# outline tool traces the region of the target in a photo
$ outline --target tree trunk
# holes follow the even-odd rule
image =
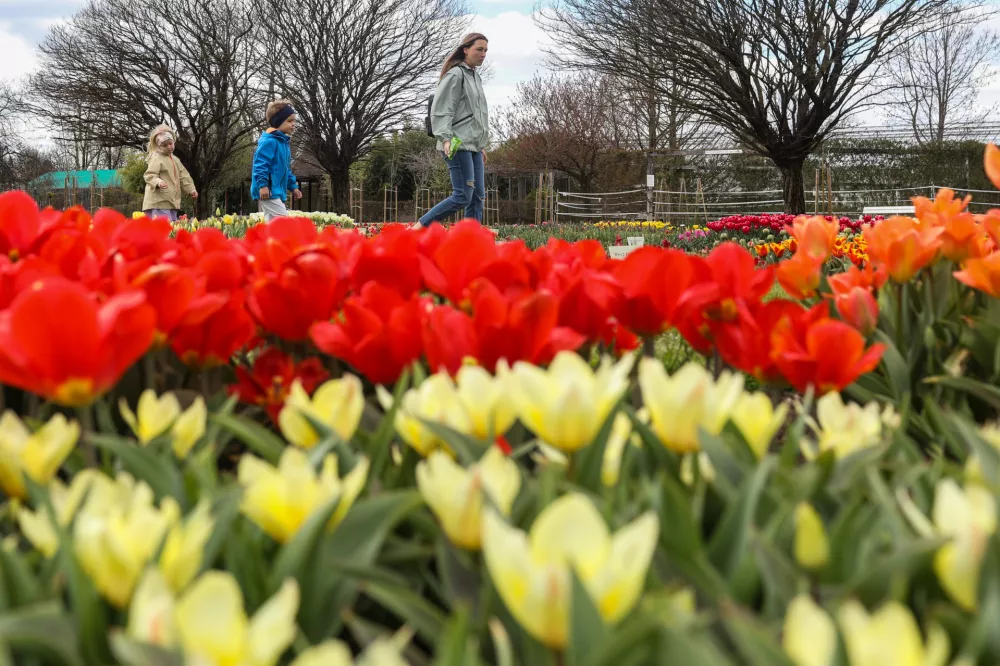
[[[331,191],[334,207],[334,212],[343,215],[351,215],[349,198],[350,180],[349,166],[327,171],[330,177]]]
[[[192,181],[195,187],[195,191],[200,195],[197,199],[193,199],[194,215],[197,219],[202,219],[209,216],[208,211],[209,202],[207,197],[208,185],[201,176],[196,177],[192,174]],[[187,199],[189,195],[183,195],[182,199]]]
[[[783,188],[784,212],[790,214],[798,215],[806,213],[803,172],[804,158],[781,163],[777,165],[782,174]]]

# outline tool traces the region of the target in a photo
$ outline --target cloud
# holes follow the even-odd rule
[[[85,0],[0,0],[0,21],[8,25],[11,32],[30,44],[35,45],[42,40],[50,27],[59,21],[69,17],[83,7]]]
[[[35,68],[37,60],[35,50],[35,44],[27,40],[16,31],[10,22],[0,20],[0,44],[3,44],[3,57],[0,61],[0,80],[11,82],[15,81],[23,77]]]

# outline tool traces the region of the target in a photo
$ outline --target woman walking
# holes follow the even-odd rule
[[[146,184],[142,210],[149,217],[166,217],[172,222],[176,221],[181,207],[181,191],[197,199],[198,194],[187,170],[181,162],[173,155],[176,138],[174,131],[168,125],[160,125],[152,130],[149,139],[147,159],[147,168],[144,174]]]
[[[431,108],[431,131],[438,140],[437,149],[441,151],[448,166],[453,192],[449,197],[436,205],[415,223],[413,228],[423,228],[464,208],[466,218],[482,220],[485,192],[484,169],[486,160],[485,151],[489,140],[487,103],[478,69],[484,62],[488,48],[488,39],[480,33],[472,33],[465,36],[458,47],[445,59]]]

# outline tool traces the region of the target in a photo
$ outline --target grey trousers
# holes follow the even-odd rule
[[[166,217],[169,221],[174,222],[178,220],[178,211],[175,209],[148,209],[143,211],[146,216],[152,219],[163,217]]]
[[[287,211],[286,204],[284,200],[276,198],[272,198],[267,200],[259,200],[259,211],[263,213],[267,222],[277,217],[287,216]]]

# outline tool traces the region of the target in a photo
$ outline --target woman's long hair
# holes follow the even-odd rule
[[[440,80],[454,67],[466,59],[465,49],[471,47],[477,40],[489,41],[482,33],[469,33],[463,37],[461,43],[451,53],[444,62],[439,79]]]

